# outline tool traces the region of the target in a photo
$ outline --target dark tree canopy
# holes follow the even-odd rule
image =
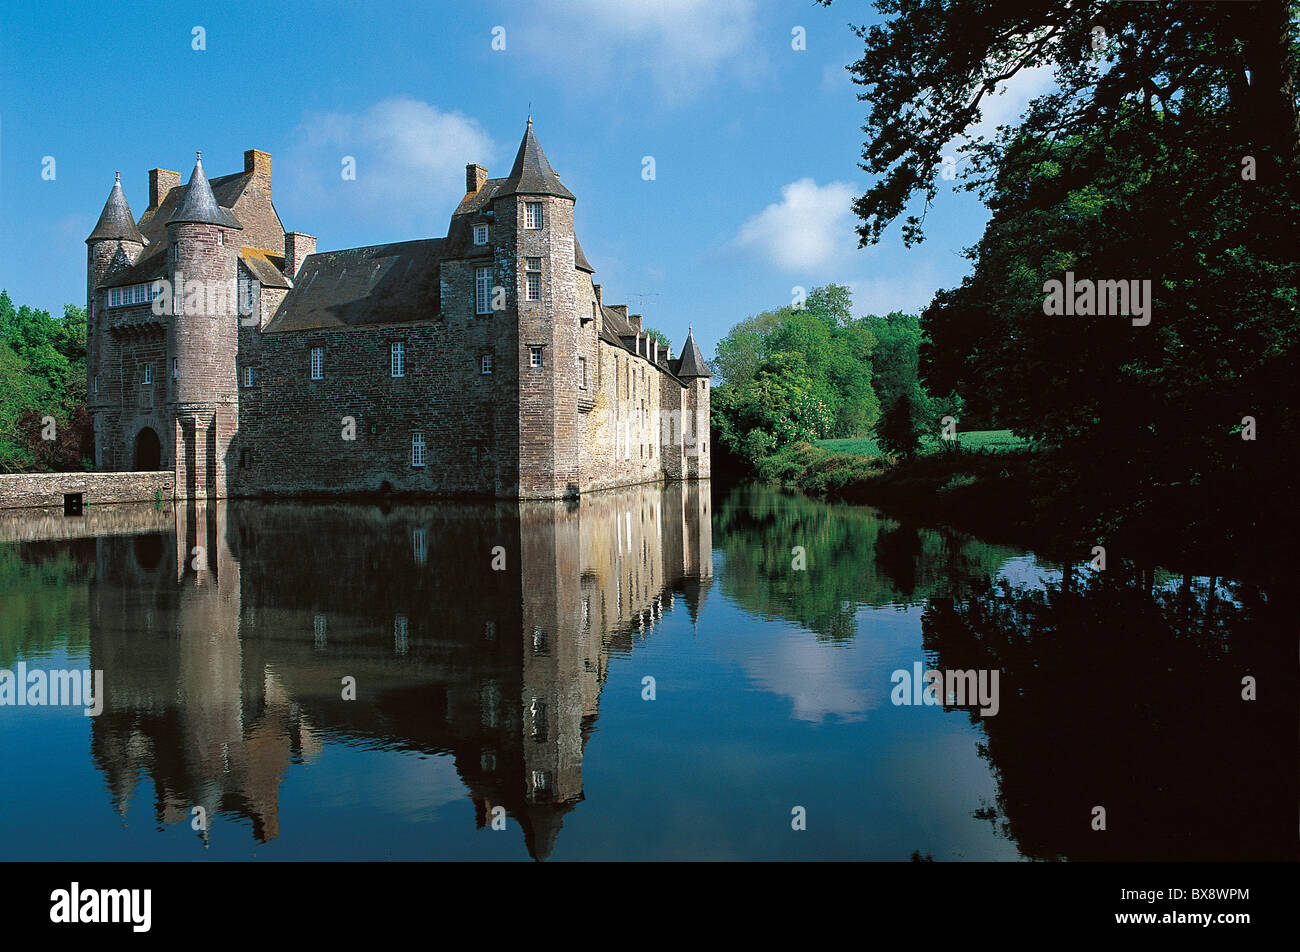
[[[1057,141],[1114,125],[1126,105],[1176,115],[1187,100],[1214,101],[1228,116],[1232,139],[1224,144],[1240,155],[1253,155],[1259,163],[1259,181],[1295,189],[1300,173],[1300,127],[1295,98],[1296,50],[1290,39],[1297,7],[1287,0],[1248,2],[1135,2],[1107,0],[875,0],[887,23],[853,30],[866,44],[862,58],[850,66],[854,82],[867,87],[858,97],[869,105],[861,167],[877,179],[855,203],[862,245],[878,242],[886,228],[919,196],[927,209],[937,194],[944,155],[954,155],[965,190],[979,190],[991,185],[1005,146],[1017,133]],[[1009,80],[1031,66],[1052,69],[1057,89],[1033,101],[1021,125],[1009,127],[998,142],[960,140],[980,119],[982,106]],[[902,234],[908,246],[923,240],[924,210],[907,215]]]

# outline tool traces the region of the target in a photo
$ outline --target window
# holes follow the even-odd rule
[[[98,376],[96,374],[94,377],[94,391],[97,395],[99,392]]]
[[[311,379],[316,380],[323,379],[323,348],[316,347],[311,349]]]
[[[250,388],[253,386],[253,369],[250,367],[244,367],[244,388]]]
[[[414,467],[425,467],[425,462],[426,444],[424,435],[418,432],[412,434],[411,459],[411,465]]]
[[[488,225],[484,224],[476,224],[473,228],[473,241],[475,245],[486,245],[488,241]]]
[[[486,354],[481,356],[481,374],[486,375],[492,374],[493,370],[493,359],[491,355]]]
[[[586,357],[578,357],[579,377],[579,385],[581,389],[587,389],[588,385],[587,370],[587,364]]]
[[[541,229],[543,226],[543,205],[539,202],[529,202],[525,204],[526,214],[526,229]]]
[[[152,365],[147,363],[144,367],[144,377],[143,382],[146,386],[152,383]]]
[[[217,242],[218,246],[224,246],[224,232],[219,230],[217,234]]]
[[[391,376],[395,378],[404,377],[404,342],[394,342],[391,346]]]
[[[172,245],[171,254],[171,258],[172,262],[179,262],[180,258],[180,249],[179,242],[177,242]]]
[[[476,273],[476,314],[483,315],[491,313],[491,295],[492,285],[490,268],[477,268]]]
[[[526,299],[530,301],[541,301],[541,270],[542,266],[540,257],[528,257],[526,261]]]
[[[530,367],[535,368],[541,368],[543,365],[543,348],[540,346],[532,346],[529,348],[530,354]]]
[[[159,295],[159,288],[157,282],[147,284],[142,284],[121,288],[110,288],[108,294],[108,307],[118,307],[151,302]]]

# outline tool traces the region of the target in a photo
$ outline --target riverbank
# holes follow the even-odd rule
[[[828,500],[875,506],[902,517],[977,533],[993,541],[1026,545],[1058,559],[1079,562],[1092,560],[1094,546],[1105,546],[1108,560],[1122,560],[1200,574],[1262,579],[1276,578],[1293,519],[1280,512],[1275,519],[1263,516],[1257,501],[1202,485],[1147,487],[1141,496],[1075,473],[1055,452],[1018,447],[938,450],[906,459],[841,452],[831,447],[793,443],[761,460],[751,473],[757,479]]]

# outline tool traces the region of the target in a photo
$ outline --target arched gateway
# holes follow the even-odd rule
[[[145,427],[140,431],[135,440],[133,470],[138,471],[157,471],[161,469],[161,443],[157,434],[151,427]]]

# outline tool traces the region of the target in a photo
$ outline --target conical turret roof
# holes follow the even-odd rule
[[[676,374],[679,377],[711,377],[711,372],[705,362],[693,336],[693,331],[688,331],[688,336],[683,346],[682,353]]]
[[[560,182],[558,175],[554,172],[533,131],[532,120],[529,116],[527,127],[510,174],[496,196],[519,194],[550,195],[576,200],[574,195]]]
[[[102,212],[95,227],[86,240],[87,243],[102,240],[124,240],[143,245],[143,239],[136,225],[128,203],[120,184],[120,172],[117,178]]]
[[[176,210],[166,224],[191,223],[220,225],[226,227],[243,228],[231,212],[219,206],[203,169],[201,161],[201,153],[196,153],[196,164],[184,196]]]

